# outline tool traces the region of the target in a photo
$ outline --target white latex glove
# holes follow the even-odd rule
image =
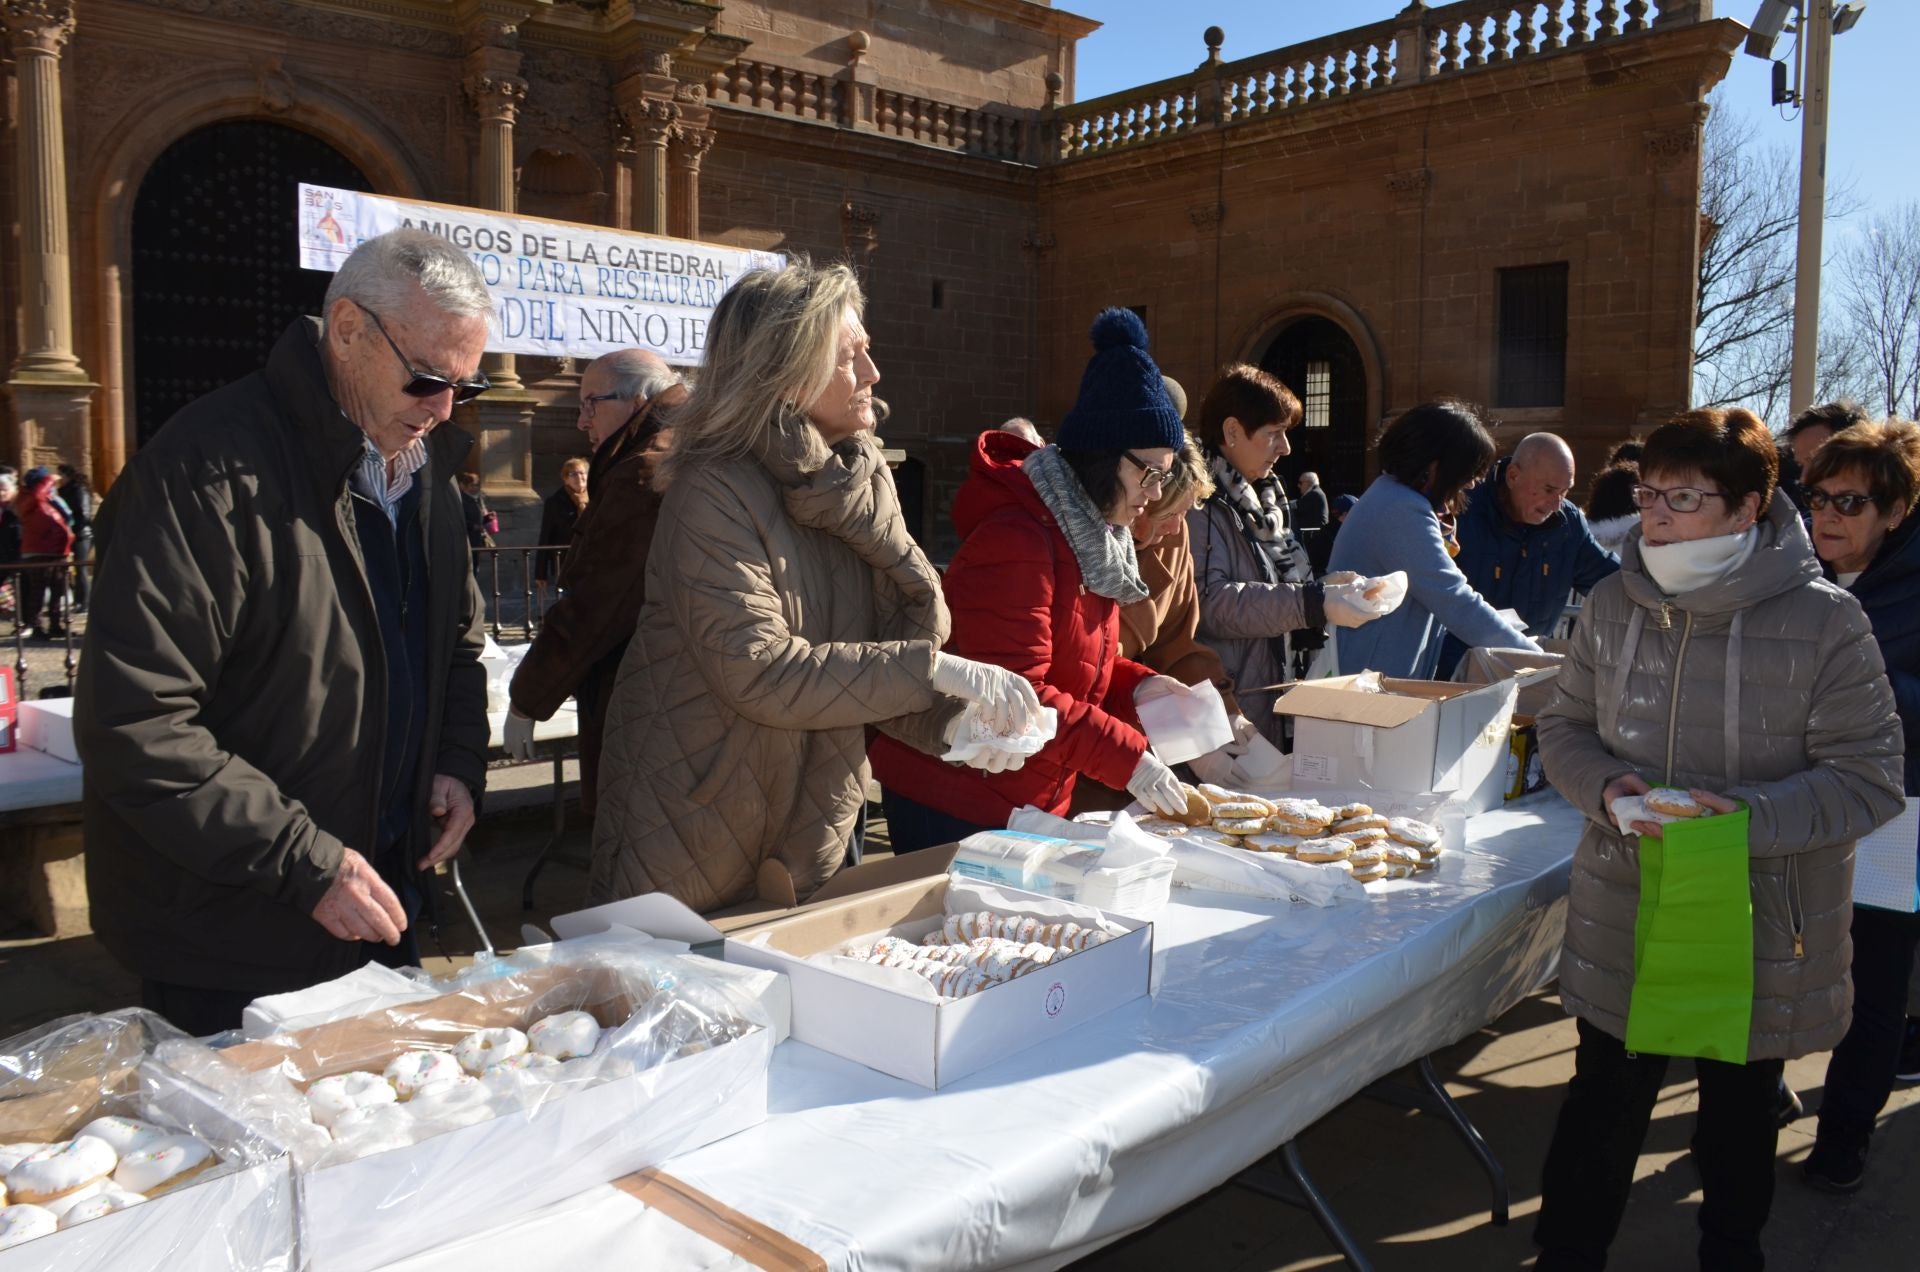
[[[1165,815],[1185,814],[1187,804],[1186,788],[1172,771],[1150,752],[1144,753],[1126,784],[1127,790],[1149,810]]]
[[[1164,675],[1156,674],[1140,682],[1134,692],[1134,701],[1136,706],[1169,696],[1185,696],[1191,693],[1191,687],[1174,678]]]
[[[1356,580],[1323,584],[1323,606],[1327,619],[1338,627],[1353,628],[1361,626],[1381,616],[1362,594],[1378,580],[1361,578]]]
[[[980,717],[992,732],[1006,736],[1025,733],[1037,723],[1040,704],[1032,684],[1023,677],[999,666],[936,652],[931,680],[932,687],[940,693],[979,704]]]
[[[1234,787],[1235,758],[1231,753],[1231,744],[1198,756],[1187,762],[1195,775],[1203,782],[1225,787]]]
[[[1229,756],[1237,758],[1245,754],[1251,744],[1262,736],[1257,727],[1243,714],[1230,717],[1230,722],[1233,732],[1233,741],[1222,748]]]
[[[1241,754],[1232,760],[1232,781],[1216,783],[1234,789],[1246,789],[1271,786],[1282,776],[1289,758],[1263,736],[1257,733]]]
[[[966,762],[967,766],[992,774],[1008,771],[1016,771],[1022,768],[1026,757],[1020,754],[992,749],[985,749],[978,752]]]
[[[534,734],[535,721],[511,706],[504,727],[503,747],[511,757],[528,762],[534,758]]]

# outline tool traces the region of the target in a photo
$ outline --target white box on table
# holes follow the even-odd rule
[[[943,875],[893,885],[814,906],[727,939],[727,959],[784,972],[792,981],[794,1038],[872,1068],[936,1090],[1018,1051],[1068,1031],[1150,992],[1153,930],[1149,923],[1012,889],[965,885],[1000,897],[1012,912],[1051,915],[1062,912],[1096,913],[1125,934],[963,999],[930,1001],[857,979],[807,959],[809,955],[836,950],[854,939],[944,916],[946,891],[957,883]],[[765,937],[765,944],[750,943],[748,937]]]
[[[164,1267],[173,1272],[292,1272],[297,1266],[294,1180],[290,1157],[282,1157],[213,1174],[152,1197],[145,1203],[0,1251],[0,1272],[113,1272],[134,1267]],[[205,1093],[157,1064],[142,1065],[142,1083],[147,1095],[142,1114],[192,1129],[221,1153],[223,1141],[258,1140],[258,1136],[206,1100]],[[0,1103],[0,1142],[60,1139],[93,1118],[90,1112],[62,1127],[42,1124],[39,1116],[52,1097],[30,1096]]]
[[[855,979],[808,960],[806,956],[838,948],[856,938],[942,915],[956,845],[947,845],[842,870],[806,905],[774,908],[755,902],[707,921],[664,893],[648,894],[554,919],[555,933],[572,937],[618,924],[694,945],[722,942],[727,961],[780,973],[790,992],[793,1039],[932,1089],[956,1080],[1011,1054],[1073,1028],[1150,992],[1152,924],[1005,887],[996,890],[1024,912],[1090,912],[1125,930],[1126,934],[1036,972],[965,999],[932,1002]],[[749,943],[765,933],[767,945]]]
[[[313,1272],[368,1272],[411,1254],[452,1241],[757,1125],[766,1119],[769,1031],[756,1028],[746,1037],[648,1069],[545,1100],[540,1105],[364,1157],[299,1173],[302,1267]],[[435,1041],[445,1041],[444,1023],[472,1029],[510,1025],[525,1029],[554,983],[583,973],[610,979],[590,1004],[621,1016],[620,991],[607,970],[556,965],[513,974],[527,992],[481,1003],[472,994],[487,987],[325,1024],[290,1035],[295,1048],[254,1041],[226,1049],[222,1056],[243,1069],[266,1067],[292,1058],[307,1080],[351,1069],[380,1070],[386,1060],[424,1039],[408,1035],[403,1022],[419,1021]],[[711,1092],[737,1087],[734,1097],[716,1101]],[[669,1118],[678,1123],[669,1134],[659,1124]]]
[[[1274,712],[1294,716],[1294,793],[1310,794],[1314,786],[1447,794],[1473,815],[1503,802],[1508,730],[1522,676],[1480,686],[1382,677],[1378,694],[1355,687],[1358,676],[1343,676],[1297,684],[1274,704]]]
[[[70,763],[80,763],[73,735],[73,719],[74,699],[70,697],[19,702],[17,725],[20,743]]]

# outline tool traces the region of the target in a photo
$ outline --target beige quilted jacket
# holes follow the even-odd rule
[[[1750,559],[1721,581],[1672,599],[1663,595],[1641,567],[1639,530],[1632,531],[1619,573],[1596,585],[1576,627],[1568,658],[1537,730],[1545,771],[1557,789],[1589,818],[1573,860],[1568,925],[1560,968],[1560,991],[1568,1011],[1623,1039],[1634,979],[1633,938],[1639,895],[1638,839],[1618,833],[1602,804],[1602,791],[1616,776],[1635,771],[1649,782],[1723,792],[1748,804],[1755,977],[1748,1059],[1792,1058],[1832,1048],[1846,1032],[1851,1008],[1851,890],[1854,841],[1902,810],[1902,733],[1877,643],[1855,598],[1823,579],[1792,504],[1776,495]]]
[[[614,688],[606,725],[589,892],[595,903],[661,889],[703,912],[762,894],[803,899],[839,868],[866,791],[866,726],[875,725],[919,749],[939,753],[943,727],[961,705],[929,687],[934,657],[950,628],[937,576],[904,527],[891,475],[872,436],[863,434],[829,451],[811,425],[796,417],[775,430],[754,453],[729,460],[679,466],[665,495],[647,566],[646,600]]]

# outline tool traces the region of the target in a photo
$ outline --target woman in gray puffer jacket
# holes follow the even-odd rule
[[[1684,787],[1717,812],[1748,806],[1755,987],[1746,1064],[1698,1059],[1700,1107],[1694,1152],[1704,1185],[1699,1256],[1703,1269],[1760,1269],[1760,1235],[1771,1203],[1777,1127],[1773,1109],[1785,1060],[1835,1046],[1848,1025],[1853,842],[1902,810],[1901,729],[1877,644],[1857,601],[1824,580],[1795,510],[1776,490],[1777,455],[1765,425],[1747,411],[1700,410],[1681,415],[1649,437],[1635,494],[1643,524],[1628,537],[1620,573],[1598,584],[1582,614],[1552,702],[1538,725],[1548,779],[1590,819],[1575,854],[1559,986],[1565,1007],[1580,1020],[1576,1066],[1544,1169],[1538,1269],[1599,1269],[1618,1224],[1669,1057],[1628,1052],[1624,1042],[1635,977],[1635,926],[1640,897],[1639,838],[1621,834],[1609,816],[1609,801],[1657,785]]]

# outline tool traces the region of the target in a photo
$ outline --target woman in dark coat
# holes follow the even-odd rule
[[[562,466],[562,487],[545,500],[538,544],[544,548],[565,548],[570,544],[575,526],[587,505],[589,464],[585,458],[573,457]],[[536,553],[533,578],[543,589],[550,580],[558,580],[560,553],[551,551]]]
[[[1857,424],[1835,435],[1814,454],[1803,475],[1803,495],[1812,520],[1812,539],[1827,578],[1850,591],[1866,613],[1885,664],[1905,738],[1904,783],[1907,796],[1920,795],[1920,535],[1914,509],[1920,497],[1920,427],[1904,421]],[[1852,919],[1854,1010],[1847,1034],[1834,1051],[1827,1074],[1814,1147],[1803,1168],[1809,1182],[1828,1191],[1853,1193],[1863,1180],[1870,1135],[1890,1093],[1905,1031],[1905,1015],[1915,951],[1920,945],[1920,915],[1856,904]]]

